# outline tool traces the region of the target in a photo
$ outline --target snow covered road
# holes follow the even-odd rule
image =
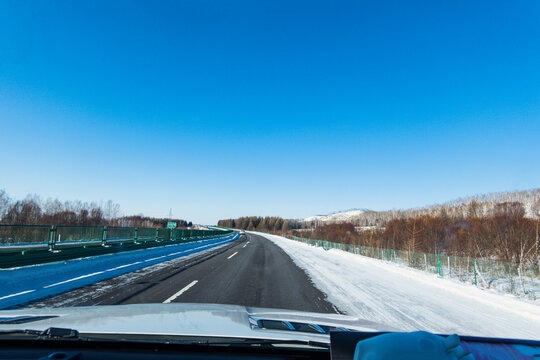
[[[406,331],[415,330],[424,330],[439,333],[456,333],[464,335],[495,337],[540,339],[540,306],[509,295],[504,295],[447,279],[440,279],[434,275],[334,249],[328,251],[278,236],[256,233],[264,236],[282,248],[300,268],[304,269],[317,288],[327,295],[327,300],[347,314],[360,317]]]

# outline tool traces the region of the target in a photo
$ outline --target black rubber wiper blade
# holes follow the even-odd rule
[[[24,335],[39,336],[44,332],[40,330],[26,329],[18,329],[16,330],[0,330],[0,337],[6,335]]]
[[[77,330],[66,328],[59,328],[51,327],[45,330],[24,329],[6,330],[0,330],[0,337],[7,336],[15,335],[32,336],[42,339],[79,339],[79,334]]]
[[[205,340],[193,342],[192,344],[215,346],[221,345],[228,346],[246,346],[285,345],[297,345],[310,346],[324,348],[328,349],[330,347],[329,343],[307,340],[286,340],[264,339],[248,339],[250,340],[232,341],[205,341]]]

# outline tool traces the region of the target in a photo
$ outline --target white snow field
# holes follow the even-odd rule
[[[327,295],[327,300],[336,306],[342,312],[392,327],[401,331],[423,330],[438,333],[493,337],[540,339],[540,306],[509,295],[504,295],[447,279],[442,279],[434,275],[374,259],[334,249],[327,251],[323,249],[278,236],[261,233],[257,233],[272,241],[283,249],[300,268],[304,269],[316,287]]]
[[[307,222],[315,221],[324,222],[339,222],[350,221],[354,218],[366,212],[368,212],[371,210],[363,209],[353,209],[351,210],[341,211],[333,213],[326,215],[317,215],[308,217],[300,221]]]

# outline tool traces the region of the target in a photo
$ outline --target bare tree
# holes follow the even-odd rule
[[[106,220],[111,221],[111,220],[119,217],[120,213],[120,208],[119,204],[114,203],[112,200],[108,200],[105,204],[103,210],[104,216]]]
[[[4,216],[8,211],[11,205],[12,200],[11,199],[8,195],[4,189],[0,190],[0,222],[2,221]]]

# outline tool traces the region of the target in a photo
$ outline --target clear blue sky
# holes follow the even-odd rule
[[[0,1],[0,187],[18,199],[30,193],[67,200],[115,200],[126,213],[166,217],[171,207],[174,215],[201,223],[215,223],[218,219],[246,215],[276,215],[295,218],[356,207],[378,210],[422,206],[472,194],[539,187],[540,176],[540,1],[284,1],[212,0],[176,1]]]

